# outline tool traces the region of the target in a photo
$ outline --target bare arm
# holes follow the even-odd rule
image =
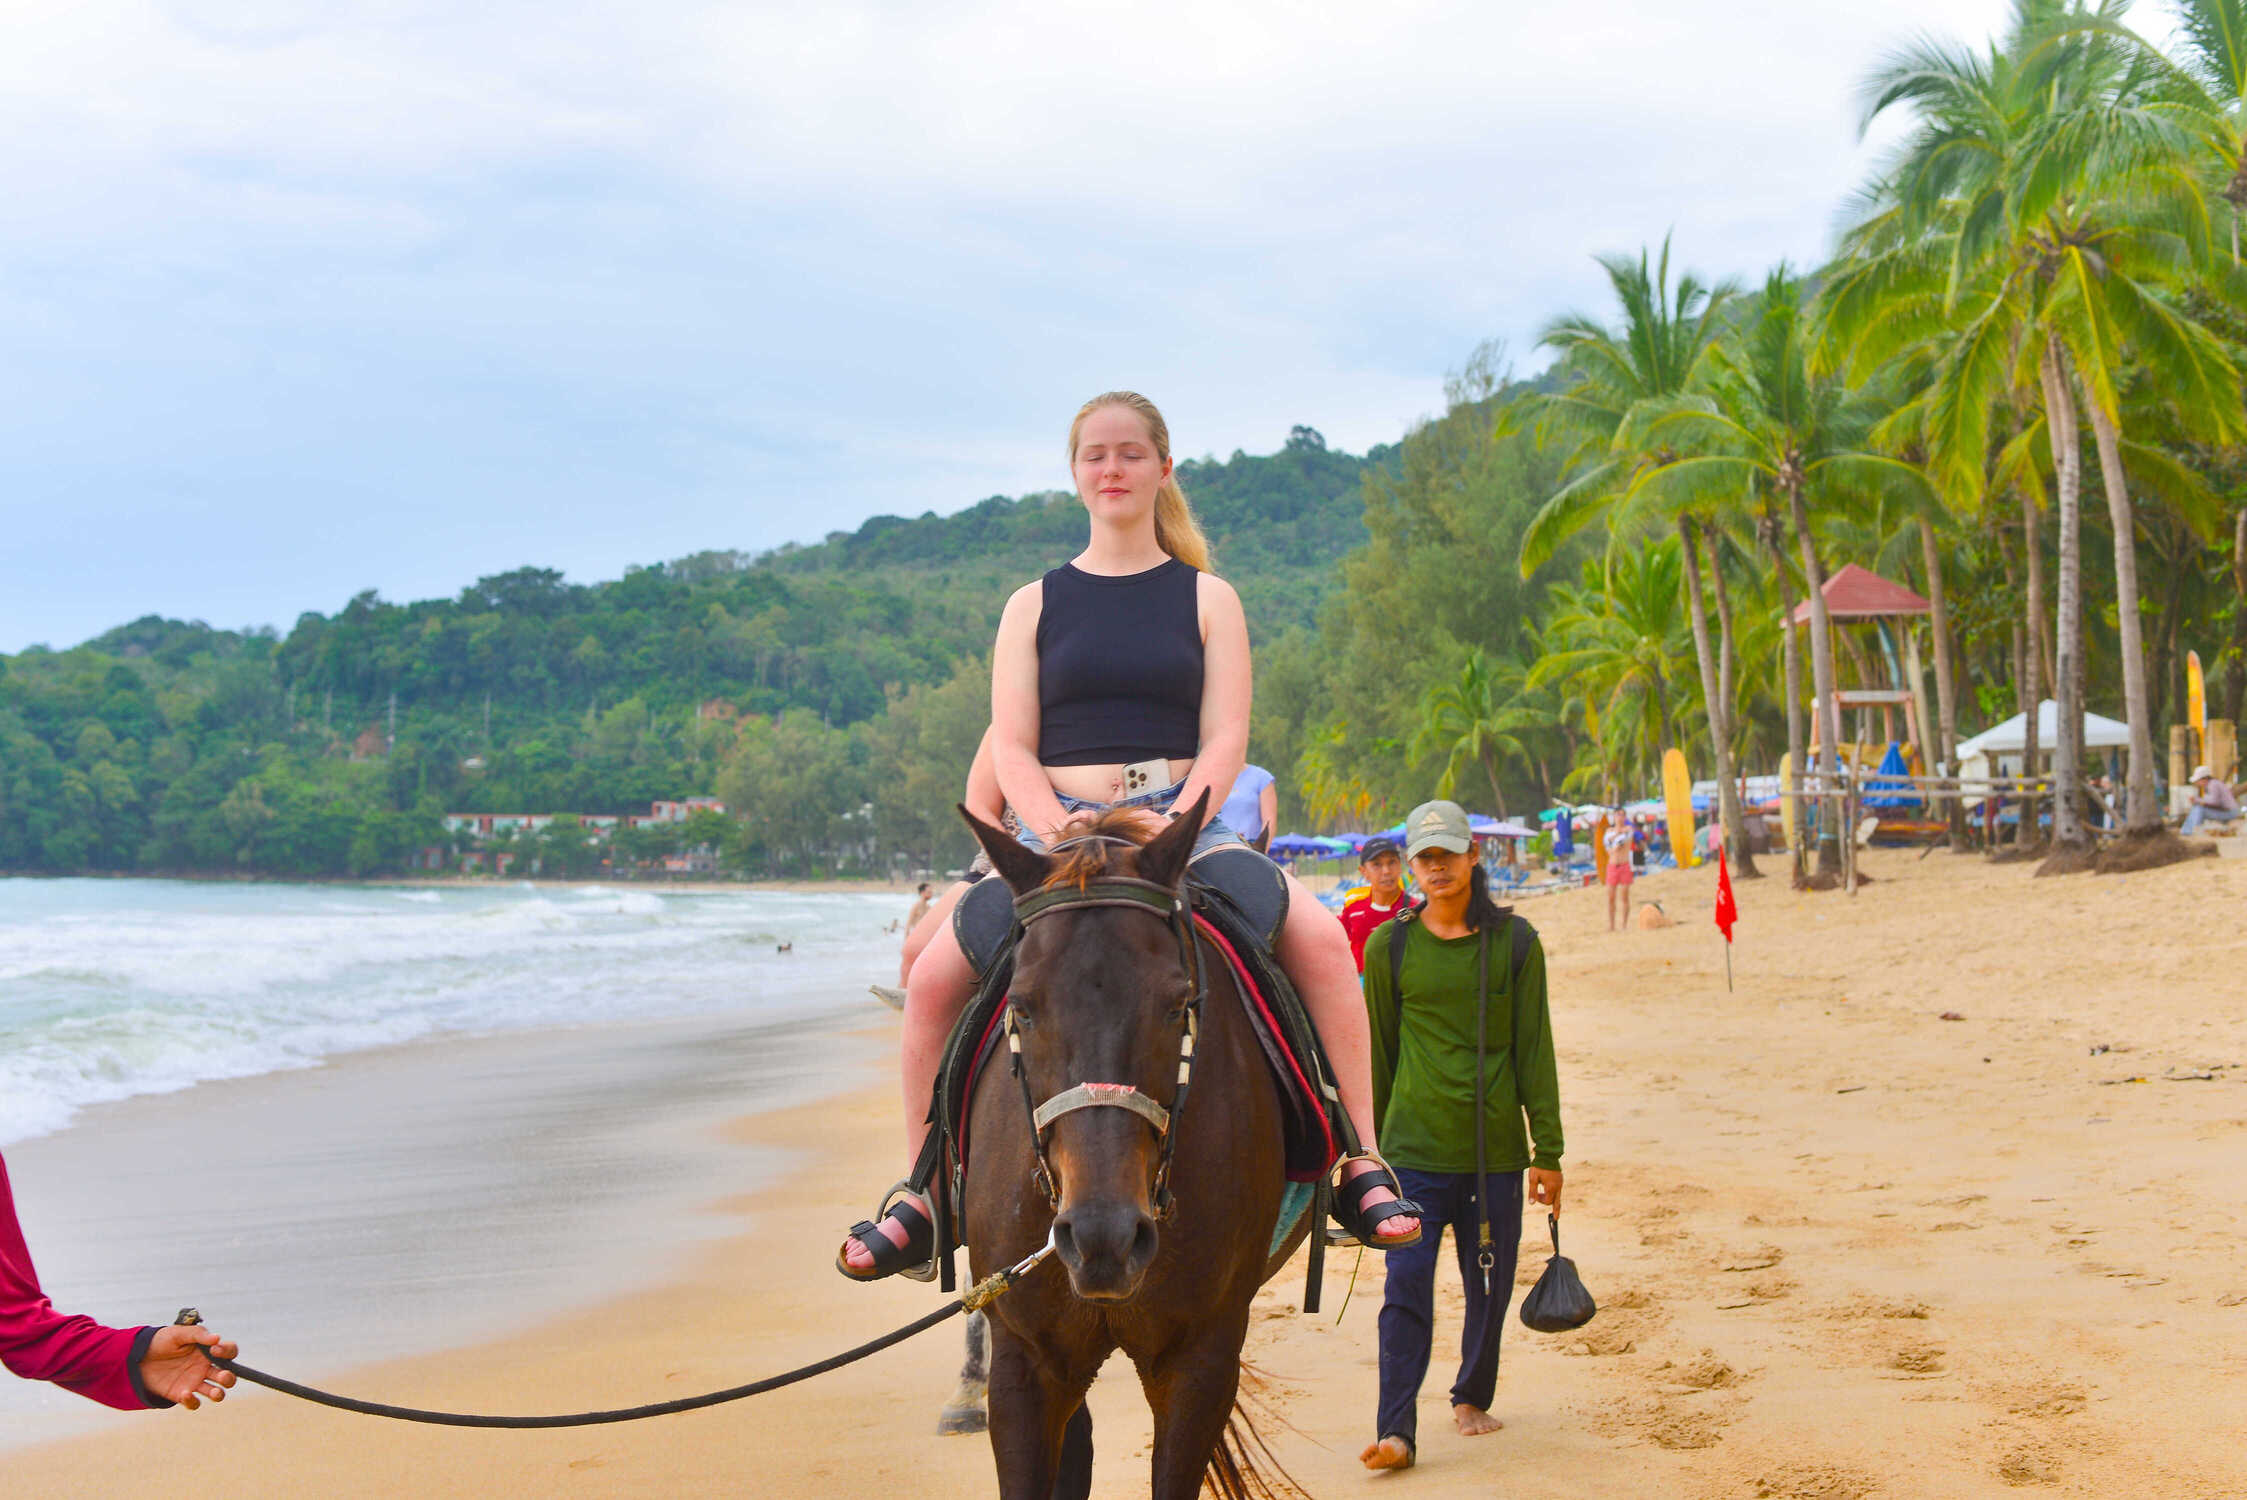
[[[993,652],[992,721],[987,736],[998,786],[1025,826],[1051,839],[1068,820],[1038,759],[1040,732],[1040,713],[1036,636],[1042,608],[1042,583],[1034,582],[1015,591],[1002,616]]]
[[[987,726],[971,764],[962,801],[972,814],[990,824],[999,825],[1003,820],[1006,800],[998,781],[994,762],[992,730]]]
[[[1268,836],[1276,830],[1277,804],[1278,800],[1276,782],[1268,782],[1261,790],[1259,800],[1260,830]]]
[[[1176,807],[1187,808],[1206,790],[1211,794],[1206,816],[1215,817],[1245,765],[1252,694],[1252,671],[1245,615],[1234,588],[1213,575],[1205,574],[1198,580],[1204,647],[1204,679],[1198,747],[1194,765],[1176,800]]]

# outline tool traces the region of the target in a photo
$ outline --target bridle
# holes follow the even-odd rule
[[[1010,994],[1002,1016],[1012,1067],[1031,1125],[1031,1142],[1036,1161],[1034,1179],[1053,1210],[1060,1206],[1058,1180],[1046,1152],[1045,1133],[1062,1116],[1089,1108],[1118,1108],[1139,1116],[1155,1129],[1161,1151],[1153,1183],[1153,1203],[1158,1220],[1167,1217],[1174,1203],[1168,1187],[1178,1124],[1188,1097],[1207,980],[1188,902],[1177,891],[1134,876],[1100,876],[1078,885],[1063,885],[1017,897],[1014,910],[1018,929],[1059,911],[1106,907],[1142,910],[1161,917],[1177,937],[1182,963],[1192,980],[1193,994],[1187,1005],[1175,1094],[1168,1108],[1131,1084],[1085,1081],[1035,1104],[1024,1069],[1017,1006]],[[1132,847],[1127,841],[1110,838],[1105,841]]]

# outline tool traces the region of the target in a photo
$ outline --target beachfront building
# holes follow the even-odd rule
[[[507,874],[511,866],[531,874],[541,873],[551,856],[569,861],[560,868],[571,873],[569,866],[596,855],[598,870],[625,873],[646,870],[672,875],[709,875],[718,872],[718,849],[708,841],[689,849],[678,848],[676,832],[698,814],[726,815],[726,805],[715,797],[700,796],[652,803],[647,814],[503,813],[448,813],[441,820],[461,872]],[[670,841],[619,848],[617,834],[644,831],[670,835]],[[416,868],[443,868],[442,861],[425,866],[417,859]]]
[[[722,815],[727,811],[725,805],[719,798],[703,796],[676,801],[657,801],[652,804],[651,814],[639,823],[685,823],[695,812],[707,810]]]

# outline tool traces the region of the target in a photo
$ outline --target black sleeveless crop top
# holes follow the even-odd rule
[[[1205,654],[1198,626],[1198,570],[1171,558],[1153,569],[1121,577],[1092,575],[1067,564],[1044,574],[1036,642],[1039,666],[1040,762],[1050,767],[1126,763],[1159,757],[1188,760],[1198,754]]]

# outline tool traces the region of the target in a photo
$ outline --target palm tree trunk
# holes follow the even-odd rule
[[[1653,773],[1658,776],[1663,752],[1668,746],[1681,743],[1674,723],[1665,677],[1657,661],[1648,674],[1648,681],[1655,705],[1657,721],[1657,742],[1651,748],[1650,762]]]
[[[1725,706],[1720,803],[1733,870],[1737,878],[1761,878],[1747,840],[1739,783],[1734,734],[1736,729],[1735,660],[1732,614],[1720,556],[1718,533],[1712,524],[1704,532],[1719,635],[1717,679],[1718,694]]]
[[[2041,653],[2042,578],[2041,555],[2033,498],[2024,492],[2021,497],[2023,538],[2026,550],[2023,625],[2024,643],[2021,691],[2025,714],[2022,776],[2033,781],[2041,771],[2040,712],[2044,675]],[[2016,828],[2015,846],[2026,849],[2038,841],[2037,795],[2024,787],[2020,799],[2020,820]]]
[[[2137,578],[2134,511],[2119,454],[2119,431],[2114,419],[2095,400],[2087,402],[2113,529],[2120,654],[2122,662],[2125,710],[2130,736],[2126,832],[2143,834],[2162,827],[2162,813],[2155,795],[2154,762]]]
[[[1730,752],[1730,703],[1724,693],[1719,666],[1711,642],[1703,601],[1696,522],[1682,512],[1676,520],[1681,543],[1684,591],[1694,640],[1707,712],[1720,817],[1727,849],[1743,857],[1747,854],[1744,819],[1740,811]]]
[[[1788,762],[1798,789],[1802,784],[1807,770],[1798,628],[1794,622],[1792,605],[1786,602],[1789,596],[1787,564],[1776,519],[1767,516],[1761,532],[1773,564],[1773,573],[1780,586],[1785,712],[1788,740]],[[1808,825],[1808,806],[1799,799],[1793,799],[1795,836],[1788,842],[1793,883],[1799,888],[1805,874],[1805,851],[1800,834]]]
[[[1938,751],[1946,775],[1957,775],[1956,693],[1952,667],[1950,634],[1941,556],[1933,524],[1922,515],[1918,521],[1931,607],[1931,630],[1937,691]],[[1964,851],[1967,842],[1964,801],[1954,797],[1945,801],[1954,852]]]
[[[2039,371],[2056,471],[2062,480],[2058,504],[2057,651],[2054,666],[2058,705],[2058,732],[2054,748],[2054,780],[2053,843],[2056,849],[2080,849],[2087,841],[2081,820],[2082,770],[2077,747],[2082,717],[2080,662],[2082,644],[2080,514],[2079,494],[2071,494],[2067,485],[2066,454],[2079,455],[2073,392],[2056,342],[2047,341],[2040,362]]]
[[[1785,485],[1802,560],[1805,588],[1810,608],[1812,670],[1821,738],[1820,773],[1828,791],[1838,788],[1840,719],[1835,694],[1835,668],[1830,621],[1822,591],[1824,576],[1817,556],[1802,485],[1798,479]],[[1834,816],[1821,817],[1818,847],[1818,875],[1841,875],[1840,829]]]
[[[2234,531],[2233,580],[2242,602],[2234,609],[2234,652],[2226,670],[2226,717],[2236,725],[2240,720],[2243,707],[2247,707],[2247,506],[2235,513]]]
[[[1496,816],[1502,820],[1508,817],[1494,759],[1486,753],[1480,757],[1490,785],[1496,807]]]

